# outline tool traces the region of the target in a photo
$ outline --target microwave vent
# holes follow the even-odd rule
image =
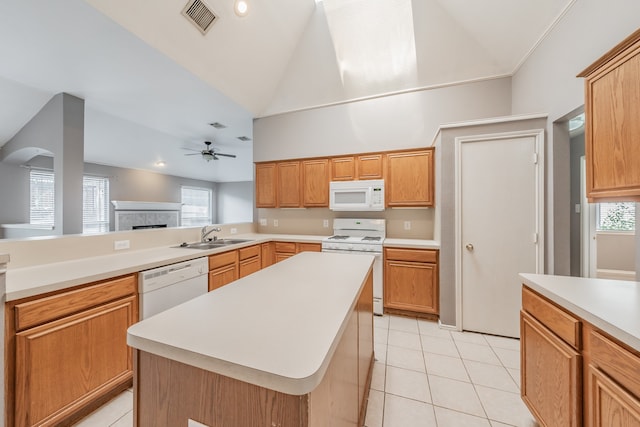
[[[182,14],[204,35],[208,32],[211,27],[218,19],[218,18],[206,4],[200,0],[190,0],[183,9]]]

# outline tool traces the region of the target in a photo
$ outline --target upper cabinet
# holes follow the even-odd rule
[[[391,153],[386,154],[387,168],[385,186],[388,207],[401,207],[434,206],[434,148],[427,148],[422,150]]]
[[[302,161],[303,199],[303,206],[308,207],[329,207],[329,179],[330,175],[329,166],[329,159],[315,159]]]
[[[384,154],[382,153],[369,154],[353,156],[337,157],[331,159],[331,181],[347,181],[358,180],[383,179],[384,167],[383,168]]]
[[[339,157],[331,159],[331,181],[351,181],[356,179],[356,156],[348,156],[346,157]]]
[[[277,186],[276,163],[258,163],[255,168],[256,200],[256,207],[261,208],[275,208],[277,204]]]
[[[298,161],[277,162],[278,180],[277,207],[301,207],[300,162]]]
[[[640,52],[640,30],[638,30],[577,76],[585,78],[586,155],[587,175],[587,196],[590,201],[640,201],[640,119]]]
[[[379,179],[383,179],[383,166],[384,154],[380,153],[375,154],[363,155],[357,157],[357,175],[359,180]]]

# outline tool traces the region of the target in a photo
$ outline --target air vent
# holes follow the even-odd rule
[[[209,123],[209,125],[217,129],[223,129],[227,127],[227,126],[221,123],[217,122],[212,122],[214,123]]]
[[[200,0],[190,0],[186,5],[182,12],[182,14],[186,17],[197,27],[200,32],[204,35],[218,19],[216,15],[212,12],[210,8]]]
[[[244,142],[251,141],[251,138],[250,138],[246,136],[240,136],[236,138]]]

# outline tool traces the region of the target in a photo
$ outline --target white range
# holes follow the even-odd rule
[[[383,243],[386,235],[386,221],[383,219],[334,218],[333,227],[334,235],[322,240],[322,251],[327,252],[357,254],[365,254],[374,255],[375,259],[373,266],[373,280],[374,304],[373,311],[375,315],[383,315],[383,289],[382,256]]]

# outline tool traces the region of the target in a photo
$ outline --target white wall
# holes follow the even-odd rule
[[[217,183],[216,205],[217,211],[217,222],[221,223],[240,222],[253,222],[254,206],[254,181],[246,181],[248,182]]]
[[[509,115],[511,108],[511,83],[509,77],[456,86],[400,94],[256,119],[254,123],[254,162],[262,161],[380,151],[430,146],[440,124],[483,118]]]

